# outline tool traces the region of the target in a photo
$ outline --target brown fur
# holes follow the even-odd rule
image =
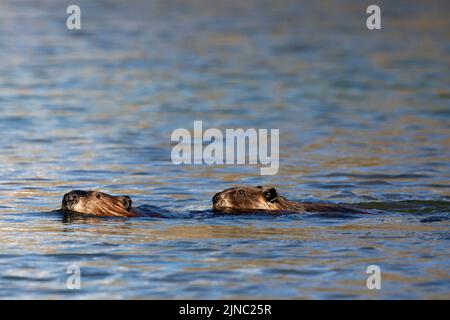
[[[369,213],[364,211],[344,205],[326,204],[299,202],[291,201],[278,194],[275,188],[259,187],[236,187],[225,190],[216,194],[213,198],[213,209],[218,212],[231,213],[236,213],[254,211],[287,212],[330,212],[353,213]]]
[[[64,195],[61,207],[63,211],[78,212],[76,213],[89,214],[99,216],[113,216],[130,217],[139,216],[138,212],[131,208],[132,202],[129,196],[113,196],[102,192],[94,191],[88,191],[74,190]]]

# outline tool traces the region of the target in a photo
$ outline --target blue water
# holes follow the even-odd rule
[[[355,1],[165,1],[77,1],[82,11],[82,31],[68,31],[65,26],[67,1],[6,1],[0,2],[0,298],[45,298],[68,299],[103,298],[218,298],[413,299],[450,298],[450,182],[450,58],[449,4],[445,1],[422,2],[416,1],[378,2],[382,9],[382,31],[369,31],[365,26],[365,4]],[[280,128],[280,170],[276,176],[260,176],[258,166],[173,165],[170,158],[172,130],[179,128],[193,129],[193,120],[202,120],[205,128]],[[209,212],[213,194],[233,185],[273,185],[289,199],[352,203],[379,212],[370,216],[282,215],[218,216]],[[63,194],[73,189],[96,189],[115,194],[129,194],[136,205],[155,205],[177,212],[176,217],[127,219],[68,217],[52,210],[59,208]],[[374,264],[382,268],[382,290],[368,290],[366,268]],[[81,290],[66,289],[67,269],[73,263],[81,268]]]

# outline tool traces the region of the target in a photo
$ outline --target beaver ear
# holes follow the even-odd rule
[[[276,189],[274,188],[270,188],[263,191],[263,194],[267,201],[272,202],[274,202],[277,198],[278,195]]]
[[[122,196],[122,199],[124,207],[128,210],[131,208],[132,202],[131,198],[128,196]]]

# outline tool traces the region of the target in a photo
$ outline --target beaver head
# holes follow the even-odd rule
[[[101,216],[133,216],[131,209],[132,201],[129,196],[113,196],[102,192],[94,191],[88,191],[74,190],[64,195],[62,203],[62,210]]]
[[[256,187],[236,187],[227,189],[214,195],[213,199],[213,210],[220,212],[236,212],[260,210],[265,211],[271,210],[282,211],[287,209],[287,201],[284,197],[280,196],[275,188],[258,186]]]

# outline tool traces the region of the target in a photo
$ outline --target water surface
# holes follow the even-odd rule
[[[450,38],[447,1],[408,1],[382,2],[382,31],[368,31],[365,26],[365,4],[355,1],[172,1],[78,1],[82,11],[82,31],[68,31],[65,27],[67,1],[6,1],[0,2],[0,298],[222,298],[415,299],[450,298],[449,256],[450,174]],[[274,176],[260,176],[257,166],[175,166],[170,160],[170,133],[177,128],[192,129],[194,120],[203,120],[206,128],[280,128],[280,172]],[[208,212],[214,193],[236,184],[272,185],[291,199],[351,203],[380,212],[370,216],[283,215],[217,216]],[[67,217],[51,210],[58,208],[64,193],[72,189],[97,189],[115,194],[129,194],[137,205],[157,205],[179,213],[174,219],[147,218],[125,219]],[[374,263],[382,269],[382,290],[367,290],[365,269]],[[66,268],[73,263],[82,269],[82,290],[66,289]]]

